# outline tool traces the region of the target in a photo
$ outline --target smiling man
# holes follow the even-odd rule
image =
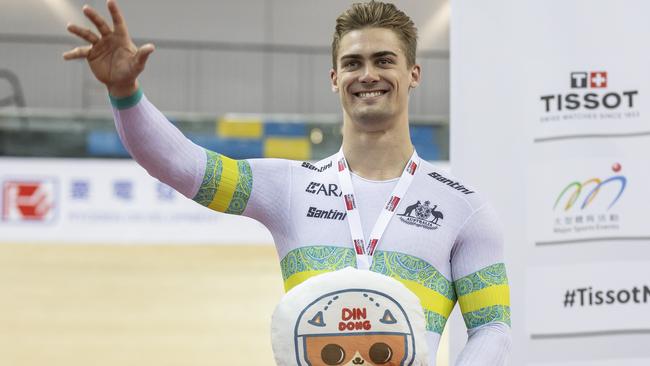
[[[474,190],[419,157],[411,144],[408,122],[409,92],[420,83],[420,66],[416,64],[416,29],[410,18],[391,4],[376,2],[354,4],[337,18],[332,48],[331,89],[340,95],[343,117],[343,143],[339,152],[317,163],[272,159],[234,160],[196,145],[184,137],[144,96],[137,79],[154,47],[150,44],[138,48],[132,42],[122,15],[113,0],[108,0],[108,6],[113,22],[113,28],[92,8],[85,6],[83,12],[95,25],[100,34],[72,24],[67,29],[90,44],[64,53],[66,59],[85,58],[97,79],[106,85],[110,95],[117,130],[127,150],[149,173],[200,204],[221,212],[244,215],[262,222],[272,233],[281,263],[282,275],[287,290],[316,275],[350,266],[381,273],[399,280],[419,297],[425,314],[430,365],[434,364],[440,335],[454,306],[458,301],[468,330],[468,341],[456,365],[504,365],[510,345],[510,316],[508,284],[503,260],[501,231],[494,212]]]

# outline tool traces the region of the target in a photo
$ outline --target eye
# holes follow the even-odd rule
[[[349,61],[343,64],[343,68],[347,69],[351,69],[355,68],[359,66],[359,62],[357,61]]]
[[[381,58],[376,62],[380,65],[388,65],[393,64],[393,61],[391,59],[385,58]]]
[[[392,349],[385,343],[380,342],[372,345],[369,351],[369,355],[372,362],[376,364],[384,364],[390,361],[392,357],[393,353]]]
[[[345,353],[343,349],[339,345],[335,344],[329,344],[322,348],[321,354],[321,358],[325,364],[330,365],[339,365],[344,361],[345,357]]]

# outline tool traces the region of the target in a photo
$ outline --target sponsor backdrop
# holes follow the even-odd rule
[[[650,244],[650,232],[646,212],[650,205],[650,70],[650,51],[643,45],[650,34],[650,24],[644,15],[650,11],[648,1],[499,0],[488,3],[452,1],[451,42],[451,171],[489,197],[499,213],[506,227],[506,258],[512,294],[513,350],[511,360],[512,365],[650,365]],[[452,332],[452,359],[460,350],[465,342],[462,332]],[[457,317],[450,323],[457,329],[464,327]]]
[[[36,159],[2,158],[0,162],[0,229],[2,242],[18,243],[149,244],[273,244],[272,238],[267,229],[257,222],[248,218],[219,214],[188,199],[150,176],[132,160]]]

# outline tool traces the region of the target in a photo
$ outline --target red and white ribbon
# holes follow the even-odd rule
[[[372,257],[390,221],[411,184],[415,174],[420,164],[420,160],[415,150],[405,167],[401,176],[372,229],[369,239],[366,243],[360,218],[359,211],[355,198],[349,167],[341,149],[335,157],[337,163],[339,180],[342,190],[342,194],[347,212],[347,220],[349,224],[353,246],[357,255],[357,267],[360,269],[369,269],[372,261]]]

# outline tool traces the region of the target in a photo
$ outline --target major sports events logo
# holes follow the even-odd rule
[[[609,73],[603,70],[599,71],[575,71],[569,73],[567,82],[568,89],[539,96],[542,112],[540,122],[547,122],[571,120],[619,120],[640,117],[640,113],[637,109],[637,100],[639,93],[637,89],[622,90],[615,87],[621,83],[610,82]]]
[[[442,212],[437,209],[438,205],[430,206],[431,201],[426,201],[422,204],[419,200],[417,202],[406,207],[404,212],[396,216],[400,216],[400,220],[410,225],[413,225],[427,229],[435,230],[439,228],[440,226],[439,220],[443,220],[444,216]]]
[[[55,216],[55,207],[56,199],[55,184],[53,180],[11,180],[3,182],[2,189],[2,220],[9,222],[44,222],[51,221]]]
[[[554,202],[553,209],[556,214],[554,229],[554,233],[569,233],[610,231],[619,229],[620,214],[616,212],[615,208],[625,191],[627,184],[627,178],[620,174],[622,167],[618,162],[612,165],[613,175],[602,179],[595,177],[570,182],[561,189]]]

